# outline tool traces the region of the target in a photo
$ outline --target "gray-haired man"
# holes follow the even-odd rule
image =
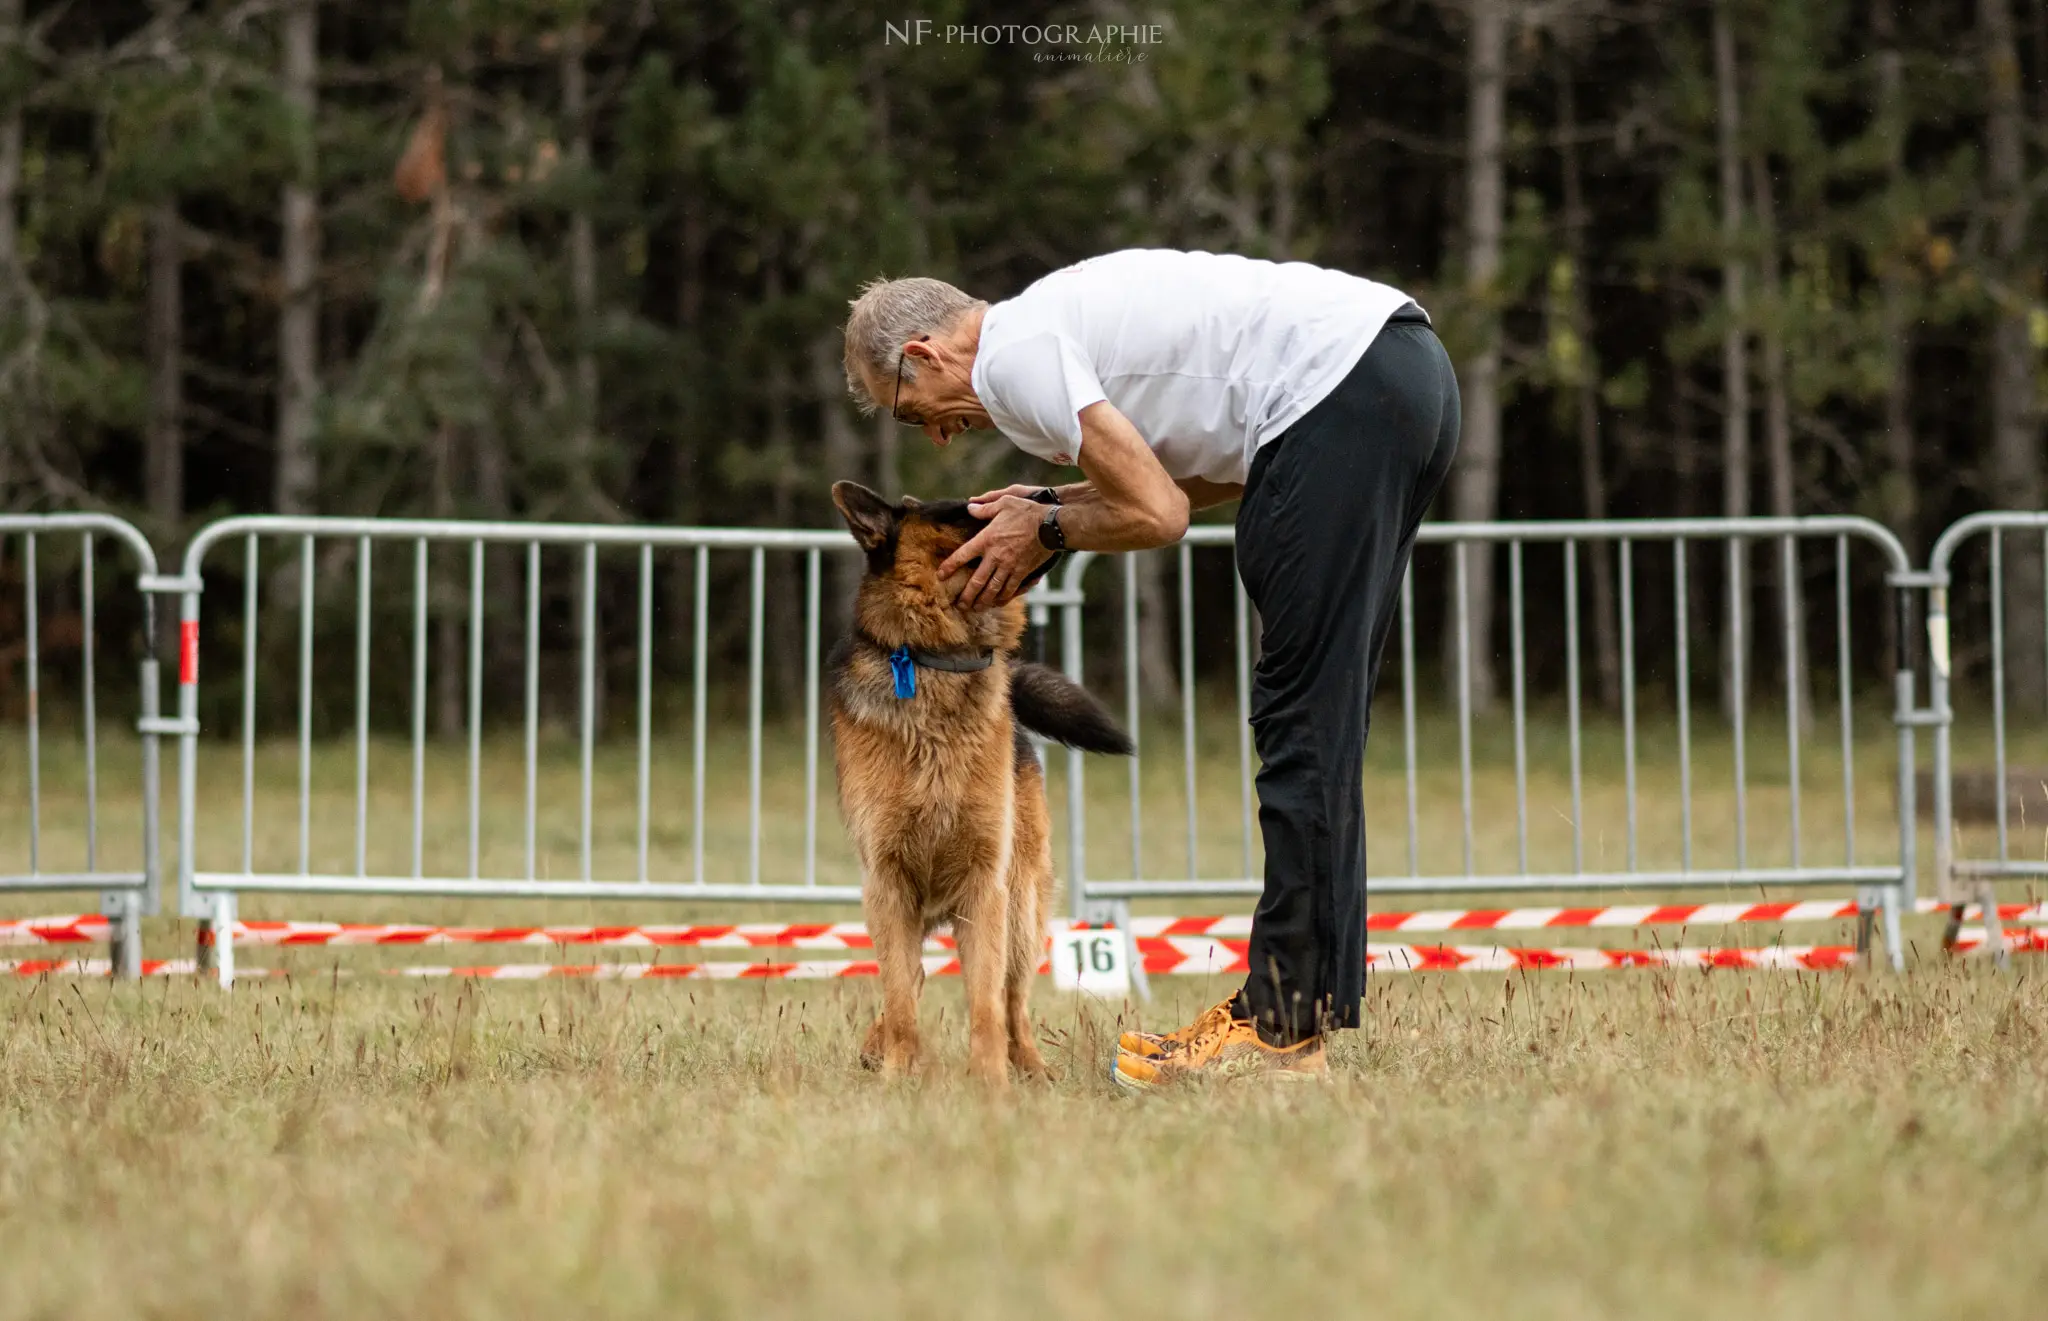
[[[1014,298],[991,306],[935,279],[874,281],[855,299],[845,333],[846,372],[855,398],[925,432],[940,447],[969,428],[995,428],[1031,455],[1080,468],[1086,480],[1057,488],[1050,507],[1023,486],[981,494],[970,508],[988,524],[944,566],[950,572],[978,560],[961,603],[1006,601],[1059,548],[1124,551],[1170,545],[1184,536],[1191,510],[1237,499],[1237,568],[1264,625],[1250,718],[1262,763],[1257,782],[1267,867],[1250,943],[1250,974],[1242,990],[1176,1033],[1122,1035],[1113,1076],[1135,1090],[1218,1074],[1320,1075],[1324,1032],[1356,1025],[1363,990],[1366,880],[1361,781],[1371,695],[1417,529],[1448,469],[1458,440],[1459,404],[1454,371],[1424,312],[1397,289],[1311,265],[1162,250],[1131,250],[1091,259],[1048,275]]]

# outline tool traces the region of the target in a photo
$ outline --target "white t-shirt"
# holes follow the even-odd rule
[[[1106,398],[1136,426],[1170,476],[1242,484],[1257,448],[1279,436],[1338,385],[1409,296],[1389,286],[1300,262],[1279,263],[1210,253],[1133,249],[1092,258],[1047,275],[1016,296],[987,309],[972,375],[973,388],[998,429],[1026,452],[1059,465],[1073,464],[1082,446],[1078,412]]]

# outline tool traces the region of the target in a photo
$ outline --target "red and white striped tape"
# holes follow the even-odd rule
[[[873,946],[864,926],[858,922],[473,927],[420,924],[250,920],[236,923],[233,943],[243,947],[357,947],[503,944],[548,947],[867,951]],[[1472,910],[1456,909],[1369,913],[1368,933],[1644,928],[1842,920],[1858,916],[1853,899],[1776,902]],[[0,920],[0,946],[94,944],[110,938],[107,918],[90,914]],[[1130,931],[1141,941],[1201,937],[1240,941],[1251,933],[1249,914],[1187,917],[1135,916]],[[2048,903],[2000,905],[2000,917],[2007,922],[2048,922]],[[939,931],[927,941],[927,950],[938,953],[957,949],[951,934]],[[1919,914],[1946,912],[1947,905],[1926,898],[1913,905]]]
[[[794,949],[864,951],[873,947],[864,925],[855,922],[471,927],[424,924],[249,920],[236,923],[235,944],[247,947],[409,946],[492,944],[610,948]],[[1538,907],[1492,910],[1436,910],[1370,913],[1367,920],[1369,933],[1563,929],[1613,929],[1841,920],[1857,916],[1855,901],[1826,900],[1769,903],[1614,906],[1587,908]],[[110,933],[106,918],[97,914],[0,921],[0,945],[104,943]],[[1194,917],[1135,916],[1130,923],[1134,936],[1147,937],[1208,936],[1234,938],[1250,934],[1249,915]],[[2013,922],[2048,922],[2048,904],[2001,904],[2000,917]],[[940,932],[927,943],[934,952],[955,949],[951,935]],[[1943,904],[1921,899],[1914,909],[1923,914],[1943,911]]]
[[[1786,946],[1629,950],[1593,947],[1534,948],[1389,944],[1366,946],[1368,968],[1383,973],[1446,971],[1599,971],[1638,968],[1820,971],[1847,967],[1858,959],[1849,946]],[[533,981],[559,979],[622,980],[816,980],[878,976],[879,966],[874,961],[812,960],[787,962],[633,963],[582,965],[538,963],[466,966],[412,966],[382,970],[394,977]],[[1175,936],[1138,939],[1146,971],[1152,975],[1229,975],[1247,972],[1247,941],[1230,938]],[[0,976],[107,976],[112,966],[101,958],[0,961]],[[2007,932],[2007,948],[2016,953],[2048,953],[2048,931]],[[199,971],[193,959],[144,961],[143,975],[189,975]],[[957,956],[935,955],[923,959],[927,976],[958,976],[961,967]],[[238,980],[286,975],[283,969],[237,968]],[[1981,934],[1961,937],[1953,951],[1966,954],[1983,948]]]
[[[86,944],[105,943],[109,938],[109,921],[104,915],[90,914],[0,920],[0,945]]]

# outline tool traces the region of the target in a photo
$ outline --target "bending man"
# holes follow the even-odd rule
[[[1077,465],[1086,479],[1045,492],[1021,486],[979,495],[970,508],[988,524],[944,566],[949,573],[978,559],[962,603],[1004,602],[1059,548],[1129,551],[1170,545],[1185,536],[1191,510],[1238,499],[1236,565],[1264,627],[1251,704],[1266,873],[1250,939],[1250,973],[1242,990],[1175,1033],[1124,1033],[1113,1069],[1117,1082],[1135,1090],[1218,1074],[1320,1075],[1326,1032],[1356,1026],[1363,992],[1366,880],[1361,776],[1371,697],[1417,530],[1451,463],[1460,427],[1454,369],[1421,308],[1392,287],[1309,265],[1164,250],[1130,250],[1079,262],[992,306],[932,278],[873,282],[854,301],[844,340],[849,387],[865,408],[884,408],[943,447],[968,428],[995,428],[1023,451],[1060,466]]]

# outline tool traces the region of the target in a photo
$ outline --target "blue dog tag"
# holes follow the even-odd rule
[[[916,669],[908,646],[902,646],[889,653],[888,659],[891,665],[894,682],[894,695],[898,700],[912,699],[916,692]]]

